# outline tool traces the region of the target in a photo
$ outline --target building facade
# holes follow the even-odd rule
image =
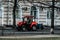
[[[39,24],[43,23],[41,24],[45,25],[49,25],[50,27],[51,23],[51,8],[46,8],[38,7],[42,5],[42,4],[38,3],[31,3],[27,1],[20,1],[16,4],[19,4],[17,5],[16,14],[16,23],[20,21],[22,21],[22,17],[26,15],[33,15],[35,17],[35,21]],[[0,11],[0,15],[1,13],[0,17],[0,21],[1,25],[5,25],[3,24],[9,25],[13,25],[13,12],[14,0],[2,0],[0,3],[1,4]],[[54,25],[60,25],[60,9],[56,9],[56,7],[54,11],[55,11],[54,15],[55,13],[54,18]],[[59,1],[58,4],[57,2],[55,6],[59,6],[60,7],[59,3],[60,5]],[[43,5],[43,6],[44,6],[45,5]]]

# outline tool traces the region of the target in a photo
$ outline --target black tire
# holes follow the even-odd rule
[[[37,30],[36,26],[32,26],[32,30],[35,31]]]
[[[23,25],[21,29],[23,30],[21,31],[26,31],[26,29],[24,25]]]
[[[21,28],[17,27],[17,30],[20,31],[20,29]]]

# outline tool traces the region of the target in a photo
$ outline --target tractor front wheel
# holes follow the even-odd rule
[[[36,26],[32,26],[32,30],[35,31],[37,30]]]

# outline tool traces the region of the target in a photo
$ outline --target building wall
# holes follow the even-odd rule
[[[13,23],[13,8],[14,4],[13,6],[14,0],[9,0],[13,2],[5,2],[8,0],[3,0],[3,24],[5,24],[12,25]],[[39,16],[38,19],[35,20],[40,24],[41,23],[45,25],[51,25],[51,19],[48,19],[47,16],[47,11],[49,11],[45,9],[41,10],[39,6],[38,8],[39,10],[39,14],[36,16]],[[20,7],[18,10],[20,10],[19,13],[20,17],[22,16],[23,17],[25,15],[30,15],[31,11],[30,13],[31,6],[34,5],[28,2],[24,3],[21,1],[18,3]],[[55,25],[60,25],[60,19],[58,18],[56,19],[55,20]],[[24,12],[25,11],[20,12],[23,7],[28,7],[29,11],[28,10]],[[19,21],[21,21],[21,18],[17,18],[16,19],[16,23]],[[21,16],[20,14],[21,12],[22,14]],[[57,13],[56,11],[55,14]],[[38,4],[37,3],[37,5],[38,5]],[[0,20],[1,20],[1,19],[0,18]]]
[[[13,2],[13,0],[9,0],[11,2],[7,2],[8,0],[2,0],[3,4],[2,2],[3,8],[3,13],[4,11],[3,16],[3,24],[9,24],[7,25],[11,24],[10,25],[12,24],[12,20],[13,16],[12,15],[13,11],[12,13],[13,9],[13,5],[14,7]]]

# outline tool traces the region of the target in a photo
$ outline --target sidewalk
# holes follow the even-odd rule
[[[35,35],[33,36],[0,36],[0,38],[42,38],[53,37],[60,37],[60,35]]]

